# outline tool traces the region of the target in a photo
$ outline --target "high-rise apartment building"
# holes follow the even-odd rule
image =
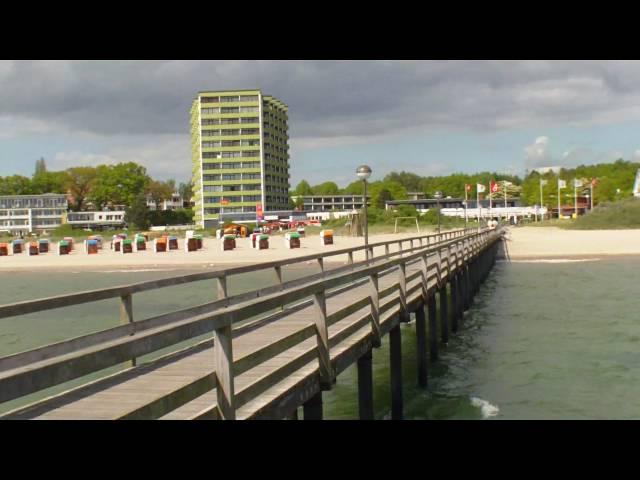
[[[191,130],[195,211],[194,220],[199,227],[216,228],[221,220],[232,220],[236,222],[254,222],[257,213],[288,209],[289,174],[288,129],[288,109],[286,105],[274,97],[262,94],[261,90],[241,90],[237,91],[214,91],[200,92],[193,102],[191,112]]]

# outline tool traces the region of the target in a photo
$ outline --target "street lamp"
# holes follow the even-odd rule
[[[441,229],[440,226],[440,214],[439,201],[443,196],[442,192],[440,191],[436,191],[434,195],[435,200],[436,198],[437,204],[438,218],[438,222],[437,233],[439,234]]]
[[[368,230],[367,207],[367,181],[370,176],[372,172],[371,168],[366,165],[362,165],[357,168],[356,173],[359,179],[363,180],[364,186],[364,200],[363,204],[364,222],[365,253],[367,261],[369,260],[368,243]]]

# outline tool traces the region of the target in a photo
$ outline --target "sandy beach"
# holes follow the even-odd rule
[[[508,251],[511,259],[550,258],[589,256],[629,255],[640,255],[640,229],[634,230],[567,230],[554,227],[520,227],[509,229],[506,236]]]
[[[237,249],[230,251],[221,251],[220,240],[205,237],[203,244],[204,248],[196,252],[184,252],[184,239],[179,240],[180,249],[162,253],[153,253],[151,241],[147,246],[148,250],[129,254],[124,254],[110,250],[109,242],[105,242],[104,249],[93,255],[84,254],[82,245],[78,245],[71,254],[62,256],[52,253],[29,256],[25,253],[0,257],[0,272],[21,271],[89,271],[102,272],[122,270],[171,270],[224,267],[261,263],[311,255],[364,245],[364,239],[360,237],[351,237],[335,236],[333,245],[322,246],[319,236],[312,236],[301,239],[301,247],[296,249],[286,249],[283,236],[278,235],[270,237],[269,250],[257,250],[252,248],[248,238],[240,238],[236,240]],[[368,241],[372,243],[395,240],[418,236],[415,232],[394,234],[371,235]],[[324,262],[345,264],[347,260],[346,254],[327,258]],[[354,261],[365,260],[364,252],[357,252],[354,256]],[[390,251],[397,251],[397,245],[392,245]],[[383,253],[383,248],[376,249],[376,254]],[[410,248],[407,243],[404,248]]]

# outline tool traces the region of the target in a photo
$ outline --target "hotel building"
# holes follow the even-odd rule
[[[212,91],[200,92],[193,102],[191,110],[191,126],[194,196],[195,206],[194,221],[200,228],[216,228],[220,221],[255,222],[257,213],[288,209],[289,174],[288,109],[286,105],[274,97],[262,94],[261,90],[239,90],[235,91]]]
[[[26,235],[31,233],[55,229],[62,224],[68,207],[67,195],[57,194],[45,194],[43,195],[24,195],[0,196],[0,231],[8,232],[12,235]]]

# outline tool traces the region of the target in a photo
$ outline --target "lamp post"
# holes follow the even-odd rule
[[[442,197],[443,195],[441,191],[437,191],[434,193],[434,197],[436,200],[437,204],[438,216],[438,220],[437,233],[440,234],[440,229],[441,231],[440,224],[440,214],[439,201]]]
[[[367,181],[370,176],[372,172],[371,168],[366,165],[362,165],[357,168],[356,173],[359,179],[363,180],[364,186],[363,211],[364,215],[364,229],[365,249],[365,253],[367,261],[369,260],[368,241],[368,230],[367,207]]]

